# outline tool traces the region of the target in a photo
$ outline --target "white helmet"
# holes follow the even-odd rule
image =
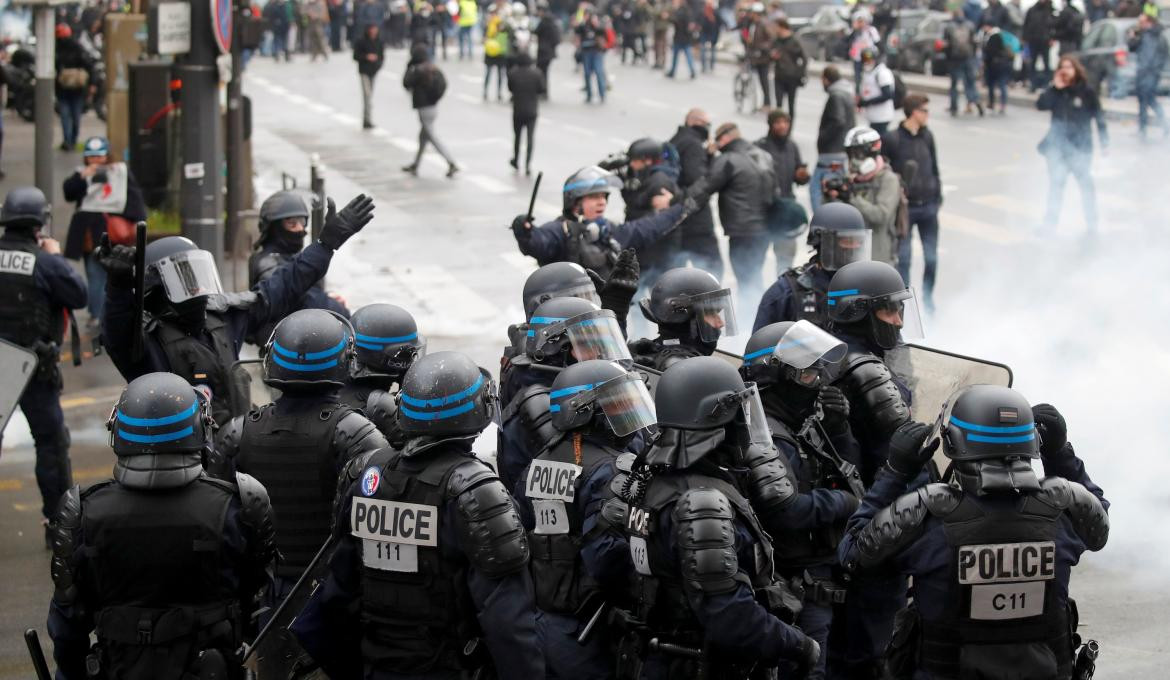
[[[757,14],[763,14],[766,10],[765,5],[761,2],[753,2],[749,8],[749,12]]]
[[[524,3],[520,2],[513,2],[511,6],[512,8],[512,12],[514,16],[524,16],[527,12],[527,7]]]

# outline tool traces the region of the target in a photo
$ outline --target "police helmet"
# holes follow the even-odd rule
[[[297,390],[308,391],[344,386],[349,378],[354,356],[354,330],[343,317],[327,310],[315,309],[304,309],[292,313],[277,323],[265,346],[265,353],[262,365],[262,380],[267,385],[287,391]]]
[[[847,345],[807,320],[794,322],[788,321],[769,324],[759,329],[748,339],[740,372],[745,382],[755,382],[761,390],[782,381],[809,389],[815,389],[832,382],[836,376],[839,363],[847,354]]]
[[[190,239],[180,236],[168,236],[148,243],[145,250],[144,259],[146,265],[145,284],[146,291],[161,288],[171,303],[179,303],[194,298],[223,293],[214,259],[211,253],[200,249]]]
[[[712,274],[700,269],[685,267],[668,270],[654,283],[649,296],[638,303],[644,316],[662,328],[668,328],[688,337],[696,337],[705,342],[716,342],[721,335],[733,335],[737,333],[736,320],[730,289],[722,287],[719,282]]]
[[[558,297],[575,297],[584,299],[598,306],[601,302],[596,286],[584,268],[575,263],[562,261],[548,264],[537,269],[526,279],[522,293],[523,304],[526,318],[532,316],[538,306],[550,299]]]
[[[397,424],[409,438],[420,436],[476,436],[492,421],[496,399],[490,374],[461,352],[443,351],[427,355],[416,360],[405,374],[398,397]]]
[[[614,174],[594,164],[581,169],[571,175],[566,181],[562,189],[563,197],[563,212],[566,217],[574,216],[577,200],[587,196],[597,194],[609,194],[611,190],[619,190],[623,187],[621,180]]]
[[[745,383],[739,372],[727,362],[715,357],[691,357],[671,365],[661,376],[655,389],[655,408],[659,426],[685,430],[707,430],[720,428],[733,422],[739,417],[746,424],[753,428],[763,428],[765,441],[771,442],[756,386],[752,383]]]
[[[0,209],[0,225],[9,228],[35,228],[44,226],[47,222],[50,210],[43,192],[39,188],[31,186],[16,187],[8,192]]]
[[[1019,392],[1004,386],[979,384],[965,387],[954,394],[940,416],[940,429],[944,454],[954,461],[972,461],[1012,457],[1039,458],[1039,445],[1031,405]]]
[[[609,428],[619,438],[653,425],[656,421],[653,401],[640,374],[628,371],[619,363],[601,360],[588,360],[567,367],[556,376],[549,390],[551,423],[558,431],[565,432],[590,426],[595,417],[604,415]]]
[[[83,147],[83,158],[98,157],[105,157],[109,155],[110,149],[109,141],[104,137],[98,136],[94,136],[87,139]]]
[[[586,300],[573,297],[552,298],[538,306],[529,320],[524,353],[538,362],[551,365],[566,365],[572,362],[573,357],[570,351],[573,347],[572,340],[569,336],[569,326],[589,318],[613,318],[612,312],[606,317],[603,310]],[[625,356],[612,358],[629,358],[628,349]],[[587,358],[602,358],[595,355]]]
[[[261,204],[259,218],[260,240],[261,244],[266,241],[273,225],[287,218],[301,218],[307,223],[310,213],[309,207],[303,195],[293,191],[279,191],[269,197]]]
[[[630,160],[639,159],[646,159],[661,160],[664,153],[664,145],[660,142],[651,138],[642,138],[632,142],[627,151],[627,155]]]
[[[914,291],[906,286],[897,270],[882,261],[862,261],[846,265],[836,272],[831,280],[827,294],[827,303],[829,316],[834,325],[842,330],[853,331],[869,339],[882,349],[894,349],[901,339],[922,338],[921,320]],[[881,311],[896,314],[901,323],[891,323],[878,317]]]
[[[174,487],[184,485],[201,475],[204,457],[212,449],[214,424],[208,399],[181,377],[171,373],[156,372],[141,376],[130,382],[123,391],[107,422],[110,444],[117,457],[113,472],[114,478],[120,483],[136,487]]]
[[[820,266],[827,271],[835,271],[852,262],[869,260],[871,256],[872,242],[872,231],[868,229],[860,212],[852,205],[838,201],[823,204],[813,213],[807,237],[807,243],[815,249]]]
[[[399,383],[406,371],[415,360],[426,353],[426,339],[418,333],[416,322],[412,315],[404,309],[393,304],[380,303],[363,306],[351,315],[350,322],[354,330],[356,363],[353,378],[378,377],[390,378]]]

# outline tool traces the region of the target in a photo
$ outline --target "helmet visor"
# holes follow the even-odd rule
[[[574,284],[563,289],[550,292],[541,293],[539,301],[534,304],[533,308],[540,303],[553,298],[570,297],[583,299],[590,302],[601,308],[601,301],[596,288],[591,281],[588,283]]]
[[[876,320],[898,327],[901,341],[919,340],[925,337],[923,321],[917,297],[913,288],[909,288],[874,300],[871,312]]]
[[[773,351],[773,356],[782,363],[797,369],[805,369],[820,361],[827,363],[838,363],[847,353],[847,346],[836,338],[807,320],[801,320],[792,325],[779,340]]]
[[[610,380],[595,388],[597,401],[615,435],[622,437],[655,424],[657,420],[653,400],[639,373],[630,373]]]
[[[596,312],[591,312],[574,317],[565,322],[567,335],[570,341],[573,355],[578,362],[595,359],[621,362],[626,366],[632,365],[633,361],[623,334],[613,312],[608,310],[601,310]]]
[[[179,303],[189,299],[223,293],[213,255],[206,251],[200,250],[191,250],[161,259],[153,265],[158,272],[168,300],[173,303]]]
[[[742,394],[743,398],[742,406],[744,421],[750,443],[766,447],[773,446],[772,434],[768,425],[759,392],[755,383],[747,383],[747,389]]]
[[[691,297],[690,301],[699,338],[705,342],[715,342],[721,337],[738,335],[738,330],[735,312],[730,289],[726,288],[702,294]]]
[[[868,229],[857,229],[836,231],[826,230],[822,232],[819,257],[822,268],[828,271],[835,271],[850,263],[860,261],[867,261],[871,259],[872,245],[872,232]]]

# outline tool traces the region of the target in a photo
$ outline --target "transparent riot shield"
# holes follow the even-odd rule
[[[31,350],[0,339],[0,384],[4,385],[4,389],[0,391],[0,434],[2,434],[28,382],[35,372],[38,361],[36,353]]]
[[[742,367],[744,359],[743,356],[720,349],[716,349],[712,355],[717,358],[724,360],[738,370],[738,369]]]
[[[275,401],[281,394],[280,390],[267,386],[262,379],[262,359],[246,359],[235,362],[232,366],[229,373],[229,380],[242,389],[232,390],[232,394],[247,395],[249,403],[232,403],[232,409],[233,415],[243,415],[249,412],[252,408],[264,405]]]

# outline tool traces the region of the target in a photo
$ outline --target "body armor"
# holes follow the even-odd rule
[[[565,241],[565,260],[594,271],[606,279],[622,248],[609,235],[602,235],[594,239],[590,232],[595,229],[603,229],[599,224],[587,224],[575,221],[562,220],[561,225]]]
[[[53,308],[47,293],[36,285],[35,269],[40,259],[47,256],[32,239],[0,238],[0,338],[30,349],[39,342],[62,342],[63,323]]]
[[[789,269],[782,274],[788,284],[796,312],[796,318],[791,321],[806,320],[821,328],[825,328],[828,320],[826,291],[816,289],[808,269],[810,265],[805,265]]]
[[[634,341],[629,344],[631,354],[636,364],[662,372],[678,361],[692,357],[705,355],[698,349],[674,339],[644,339]]]
[[[228,422],[233,415],[233,404],[250,404],[250,398],[242,385],[231,379],[230,369],[236,360],[236,353],[223,316],[209,311],[206,316],[204,335],[212,340],[210,348],[175,325],[161,319],[154,319],[147,326],[148,332],[153,332],[166,357],[170,371],[184,378],[193,386],[205,386],[210,390],[213,416],[217,424],[221,426]]]

